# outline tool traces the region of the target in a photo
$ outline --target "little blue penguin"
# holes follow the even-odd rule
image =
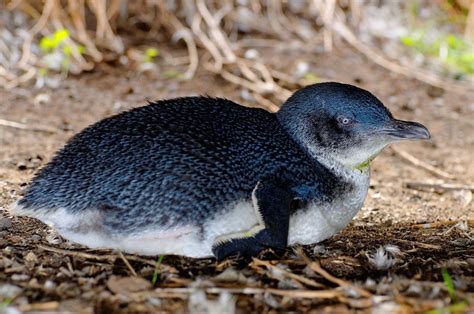
[[[388,144],[409,139],[430,139],[430,133],[421,123],[396,120],[387,108],[371,93],[355,86],[333,82],[307,86],[295,92],[276,113],[254,108],[247,108],[225,99],[205,97],[189,97],[158,101],[105,119],[88,127],[73,137],[37,175],[27,189],[23,198],[11,206],[12,213],[37,218],[53,227],[65,238],[92,248],[111,248],[144,255],[173,254],[195,257],[215,256],[220,260],[233,256],[249,258],[269,249],[280,253],[289,245],[314,243],[327,239],[347,225],[362,207],[369,188],[370,163]]]

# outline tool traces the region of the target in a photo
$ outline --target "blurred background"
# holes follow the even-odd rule
[[[57,88],[65,77],[99,69],[103,65],[130,69],[154,79],[177,77],[181,80],[192,80],[199,69],[215,74],[241,90],[242,98],[275,109],[267,99],[284,101],[293,89],[303,85],[334,78],[311,67],[312,60],[305,61],[292,57],[290,61],[284,56],[305,53],[314,57],[330,54],[344,42],[373,62],[394,72],[423,81],[437,87],[460,90],[472,88],[474,69],[474,2],[470,0],[403,1],[319,0],[216,1],[190,0],[173,1],[157,0],[122,1],[118,0],[61,1],[57,0],[32,1],[20,0],[11,1],[3,0],[0,5],[0,85],[7,89],[31,84],[38,88],[45,86]]]
[[[375,307],[374,313],[418,313],[437,308],[445,309],[428,313],[474,312],[474,260],[473,256],[474,188],[474,0],[386,0],[368,1],[346,0],[238,0],[234,1],[188,0],[171,1],[159,0],[0,0],[0,310],[84,312],[205,312],[214,306],[214,313],[232,312],[237,308],[247,312],[320,310],[329,313],[345,313]],[[372,164],[372,180],[365,205],[350,226],[323,243],[306,247],[307,254],[327,271],[345,282],[321,272],[317,275],[290,253],[287,260],[272,264],[253,264],[238,272],[230,265],[216,265],[214,260],[190,260],[167,256],[155,260],[134,256],[119,258],[116,252],[89,250],[61,240],[44,225],[33,219],[10,216],[7,207],[20,197],[29,181],[74,134],[103,118],[158,99],[195,95],[207,95],[227,98],[247,106],[264,108],[274,113],[295,89],[322,81],[339,81],[356,85],[371,91],[400,119],[419,121],[429,128],[432,135],[431,141],[398,144],[385,150]],[[228,286],[285,289],[281,295],[228,293]],[[330,289],[326,297],[309,297],[298,297],[298,289],[315,289]],[[372,293],[373,297],[355,298],[352,281]],[[146,290],[147,294],[123,297],[128,288]],[[222,289],[208,298],[201,286]],[[168,296],[154,292],[155,287],[170,289]]]

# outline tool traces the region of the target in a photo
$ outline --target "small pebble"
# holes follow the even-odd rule
[[[52,281],[50,280],[46,280],[44,284],[44,289],[47,291],[52,291],[56,288],[56,284]]]
[[[7,230],[11,228],[12,226],[12,222],[11,218],[5,217],[4,218],[0,218],[0,230]]]
[[[309,69],[309,65],[308,63],[303,61],[299,61],[296,65],[296,68],[294,72],[294,75],[296,78],[300,78],[304,76],[308,73]]]
[[[0,296],[4,298],[13,298],[21,292],[22,290],[21,288],[14,285],[8,284],[4,284],[0,285]]]
[[[29,263],[34,264],[38,263],[38,259],[36,255],[32,252],[30,252],[32,251],[28,252],[26,256],[24,258],[25,261]]]
[[[4,254],[9,255],[13,253],[14,253],[15,249],[11,246],[8,246],[4,248],[3,251]]]
[[[35,234],[31,236],[30,239],[32,242],[39,242],[41,240],[41,236],[37,234]]]
[[[327,252],[327,250],[325,246],[324,245],[320,245],[318,244],[313,247],[313,254],[317,255],[319,254],[323,254]]]
[[[147,302],[151,305],[156,306],[158,306],[156,307],[161,306],[162,303],[160,299],[152,297],[151,297],[147,299]]]
[[[248,49],[250,50],[245,51],[244,57],[247,59],[257,59],[259,56],[259,52],[257,50],[253,49]]]
[[[30,276],[26,274],[14,274],[11,276],[11,280],[14,281],[26,281],[30,279]]]

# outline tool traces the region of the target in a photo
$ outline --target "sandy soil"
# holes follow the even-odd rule
[[[321,245],[305,247],[306,253],[312,260],[319,260],[323,269],[347,283],[354,283],[372,296],[350,293],[336,286],[342,284],[311,269],[310,265],[290,251],[285,261],[273,261],[268,265],[254,263],[250,265],[217,265],[213,259],[195,260],[167,256],[157,268],[152,258],[126,256],[141,279],[133,284],[130,270],[116,252],[92,251],[54,238],[43,224],[28,218],[11,218],[5,210],[11,202],[19,198],[28,181],[72,135],[91,123],[126,109],[146,104],[147,100],[202,94],[225,97],[249,106],[256,105],[241,99],[237,88],[210,74],[199,73],[193,81],[181,82],[176,79],[155,78],[107,65],[89,74],[67,79],[57,90],[25,88],[8,91],[0,90],[0,118],[52,129],[54,133],[25,130],[0,126],[0,269],[0,310],[15,307],[23,311],[46,310],[53,311],[66,310],[86,312],[147,312],[157,310],[199,311],[208,306],[232,308],[234,303],[241,310],[271,311],[316,309],[330,312],[362,310],[372,306],[403,311],[422,311],[457,304],[462,300],[468,300],[474,312],[474,246],[472,225],[460,222],[474,219],[474,204],[470,190],[438,191],[420,191],[405,187],[409,182],[474,184],[474,93],[462,95],[436,89],[421,83],[395,75],[371,63],[347,47],[328,55],[316,56],[293,52],[266,52],[275,68],[285,71],[294,67],[297,61],[307,61],[318,76],[358,85],[371,91],[381,99],[398,118],[416,120],[427,126],[432,134],[432,141],[405,143],[384,151],[373,163],[371,189],[364,207],[350,226]],[[378,247],[392,245],[385,253],[394,259],[395,264],[384,270],[376,268],[369,260]],[[442,178],[403,159],[397,151],[407,152],[425,163],[452,175],[452,179]],[[335,295],[304,298],[293,291],[319,290],[300,277],[319,283]],[[454,281],[456,300],[450,295],[441,275],[442,269],[447,269]],[[275,292],[243,293],[241,287],[265,289],[283,289],[294,293],[282,296]],[[211,291],[209,287],[232,287],[236,293],[228,300],[226,294]],[[153,289],[150,282],[157,269],[160,273],[154,286],[170,290]],[[234,277],[223,281],[215,278],[224,271]],[[281,269],[291,272],[300,278],[287,277]],[[417,224],[435,223],[427,230]],[[167,65],[159,61],[160,70],[167,70]],[[38,103],[47,94],[50,101]]]

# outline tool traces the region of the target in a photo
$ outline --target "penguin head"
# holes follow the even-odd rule
[[[401,140],[430,139],[429,130],[420,123],[395,119],[387,108],[371,93],[363,89],[351,85],[332,82],[311,85],[297,91],[284,103],[277,115],[280,122],[295,140],[314,156],[331,160],[350,167],[357,167],[362,164],[366,165],[387,145]]]

